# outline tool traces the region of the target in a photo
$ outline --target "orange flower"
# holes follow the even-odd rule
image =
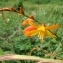
[[[59,26],[59,24],[54,25],[50,26],[47,26],[43,23],[42,25],[38,25],[33,22],[34,20],[29,18],[25,20],[24,20],[22,24],[24,24],[24,25],[28,24],[30,25],[23,30],[24,36],[25,34],[28,38],[29,37],[33,36],[38,35],[39,38],[43,40],[41,41],[44,41],[44,39],[47,35],[53,38],[56,38],[56,34],[55,36],[54,34],[50,32],[50,30],[54,30],[58,28]]]
[[[33,21],[33,19],[27,18],[29,19],[25,19],[22,23],[23,27],[24,26],[28,23]]]
[[[24,26],[28,24],[34,26],[32,27],[36,27],[36,24],[32,23],[34,22],[34,18],[31,14],[29,17],[30,18],[25,19],[22,23],[23,27]]]
[[[51,26],[45,26],[45,24],[39,25],[33,24],[35,23],[30,22],[29,26],[30,25],[31,26],[26,27],[23,31],[24,35],[28,36],[29,37],[33,36],[38,35],[39,38],[43,40],[41,41],[44,41],[44,39],[47,35],[53,38],[57,38],[56,37],[52,32],[51,34],[50,30],[54,30],[58,28],[59,26],[59,24],[58,24]]]
[[[29,26],[23,30],[24,35],[25,35],[29,37],[28,35],[30,31],[37,29],[31,26]]]

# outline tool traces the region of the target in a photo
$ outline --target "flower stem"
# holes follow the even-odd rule
[[[45,63],[47,62],[52,63],[63,63],[62,60],[49,59],[46,59],[34,56],[30,56],[24,55],[20,55],[8,54],[9,55],[4,55],[0,56],[0,61],[7,60],[7,61],[10,60],[28,60],[37,61],[41,61]]]

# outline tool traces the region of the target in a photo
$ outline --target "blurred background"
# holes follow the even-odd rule
[[[41,23],[45,23],[47,25],[53,25],[58,23],[59,25],[60,23],[60,27],[58,29],[54,31],[58,37],[56,39],[48,37],[45,38],[45,42],[43,43],[42,44],[41,40],[36,37],[33,37],[29,38],[25,36],[24,36],[23,32],[22,32],[25,27],[24,28],[21,24],[22,22],[26,17],[22,15],[12,12],[4,11],[0,12],[0,55],[7,54],[18,54],[23,55],[21,54],[25,55],[40,56],[38,57],[48,58],[59,59],[63,59],[63,0],[0,0],[0,8],[4,8],[6,7],[10,8],[12,7],[18,10],[19,10],[19,7],[23,7],[24,11],[27,16],[32,15],[34,16],[35,20],[36,20],[40,23],[43,24]],[[27,61],[6,61],[4,62],[2,63],[35,63],[37,62]]]

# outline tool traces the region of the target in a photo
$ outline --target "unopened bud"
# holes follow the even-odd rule
[[[22,7],[20,7],[20,14],[21,12],[24,16],[24,11]]]
[[[33,15],[30,15],[29,18],[34,19]]]

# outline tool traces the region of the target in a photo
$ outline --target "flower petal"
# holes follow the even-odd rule
[[[22,24],[24,26],[28,23],[28,19],[27,19],[23,21]]]
[[[27,24],[29,24],[29,25],[34,27],[37,28],[39,26],[35,24],[33,19],[28,18],[26,19],[22,22],[23,27],[24,26]]]
[[[44,27],[49,30],[53,30],[58,28],[59,26],[59,24],[55,24],[57,25],[49,26]]]
[[[29,36],[33,36],[38,34],[40,31],[38,30],[34,30],[29,32]]]
[[[37,29],[31,26],[29,26],[27,27],[23,30],[24,32],[33,30]]]
[[[46,35],[47,35],[53,38],[56,38],[56,36],[50,32],[51,31],[46,30]]]
[[[30,37],[29,35],[29,31],[25,32],[23,32],[25,36]]]
[[[23,31],[24,35],[28,36],[29,32],[33,30],[35,30],[35,28],[31,26],[26,27]]]
[[[29,19],[31,20],[28,20],[28,24],[31,26],[36,28],[39,27],[38,25],[33,22],[33,19]]]

